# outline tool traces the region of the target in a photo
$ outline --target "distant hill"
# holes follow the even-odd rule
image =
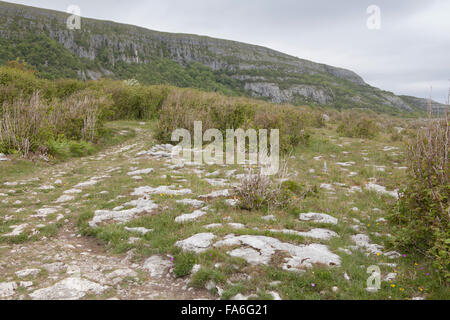
[[[232,41],[194,35],[158,32],[134,26],[105,21],[83,18],[81,30],[68,30],[65,25],[69,14],[26,6],[0,2],[0,64],[20,57],[36,68],[42,77],[51,79],[62,78],[97,79],[101,77],[120,79],[135,78],[142,83],[153,84],[166,83],[182,87],[191,87],[233,95],[245,95],[281,103],[318,105],[340,109],[365,108],[380,112],[396,113],[424,111],[426,105],[426,99],[401,96],[375,88],[365,83],[363,79],[352,71],[298,58],[263,47]],[[442,104],[435,102],[436,108],[443,108]]]

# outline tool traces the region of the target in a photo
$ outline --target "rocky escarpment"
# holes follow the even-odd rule
[[[97,79],[101,77],[111,77],[124,79],[132,77],[146,83],[169,83],[180,86],[193,86],[203,89],[216,90],[224,88],[231,93],[267,99],[277,103],[314,104],[345,108],[367,108],[379,111],[414,111],[423,108],[423,103],[417,100],[398,97],[391,93],[374,88],[366,84],[360,76],[349,70],[312,62],[259,46],[195,35],[165,33],[113,22],[82,18],[82,28],[78,30],[67,30],[66,23],[69,15],[65,13],[0,2],[0,33],[2,47],[12,49],[0,51],[0,63],[19,56],[37,67],[41,71],[51,73],[51,77],[77,77],[81,79]],[[176,76],[184,71],[173,71],[173,62],[184,70],[195,64],[199,64],[204,67],[201,71],[213,79],[207,84],[197,83],[199,78],[187,72],[187,81],[179,81]],[[65,59],[64,63],[58,63],[46,56],[45,52],[36,53],[32,43],[41,42],[41,47],[48,47]],[[149,74],[163,74],[158,77],[151,78]],[[59,75],[58,70],[66,70]]]

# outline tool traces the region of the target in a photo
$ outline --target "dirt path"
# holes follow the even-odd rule
[[[160,272],[152,273],[144,261],[133,261],[133,250],[121,255],[110,253],[97,239],[79,235],[77,227],[74,221],[77,213],[64,205],[73,201],[74,195],[83,192],[83,185],[88,186],[106,179],[118,163],[123,167],[133,167],[135,150],[142,149],[148,138],[146,130],[139,130],[136,137],[124,144],[107,149],[96,155],[56,165],[42,171],[38,170],[18,182],[14,181],[6,184],[8,195],[0,198],[3,202],[2,217],[5,221],[14,220],[15,226],[9,225],[12,235],[19,236],[27,231],[28,237],[40,234],[38,230],[57,221],[62,225],[55,235],[48,237],[44,236],[36,241],[27,241],[17,244],[0,243],[0,299],[80,299],[85,298],[96,299],[210,299],[214,298],[206,289],[200,290],[187,287],[190,278],[176,279],[167,265],[151,265],[150,268],[158,268]],[[66,191],[76,188],[80,188],[72,193]],[[13,207],[6,209],[7,203]],[[34,208],[44,209],[39,212]],[[35,214],[29,214],[35,210]]]

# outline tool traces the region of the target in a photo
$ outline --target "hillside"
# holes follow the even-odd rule
[[[163,33],[129,25],[83,18],[81,30],[67,30],[66,25],[68,14],[60,12],[0,2],[0,65],[20,57],[36,68],[43,77],[51,79],[60,78],[97,79],[101,77],[124,79],[134,78],[145,84],[170,84],[182,87],[191,87],[233,95],[244,95],[263,99],[278,103],[307,104],[333,107],[338,109],[357,108],[366,108],[381,112],[395,113],[421,111],[426,104],[424,98],[407,99],[373,87],[365,83],[361,77],[351,71],[301,59],[259,46],[195,35]]]

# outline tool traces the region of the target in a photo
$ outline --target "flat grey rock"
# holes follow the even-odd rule
[[[311,212],[311,213],[301,213],[299,219],[303,221],[310,221],[318,223],[324,223],[336,225],[338,223],[338,219],[327,214],[321,213],[316,213]]]
[[[161,278],[172,266],[173,265],[171,261],[158,255],[156,255],[149,258],[144,262],[143,269],[147,270],[149,273],[150,277]]]
[[[76,277],[70,277],[65,279],[54,284],[53,286],[37,290],[30,294],[30,297],[34,300],[77,300],[83,298],[87,293],[96,294],[100,294],[105,291],[108,287],[99,284],[82,278]]]
[[[256,265],[261,264],[266,265],[270,262],[272,255],[279,251],[287,251],[292,256],[286,259],[282,269],[294,271],[299,268],[308,268],[318,263],[330,266],[340,265],[341,261],[339,256],[329,251],[328,247],[320,244],[300,245],[295,245],[288,243],[282,242],[278,239],[264,236],[242,235],[243,236],[227,235],[224,239],[214,244],[215,247],[232,246],[241,246],[229,252],[230,255],[239,256],[248,262]]]
[[[184,240],[176,242],[175,246],[179,247],[184,251],[189,251],[197,253],[200,253],[205,251],[209,249],[211,245],[213,240],[216,236],[214,234],[210,233],[201,233],[193,236]]]

